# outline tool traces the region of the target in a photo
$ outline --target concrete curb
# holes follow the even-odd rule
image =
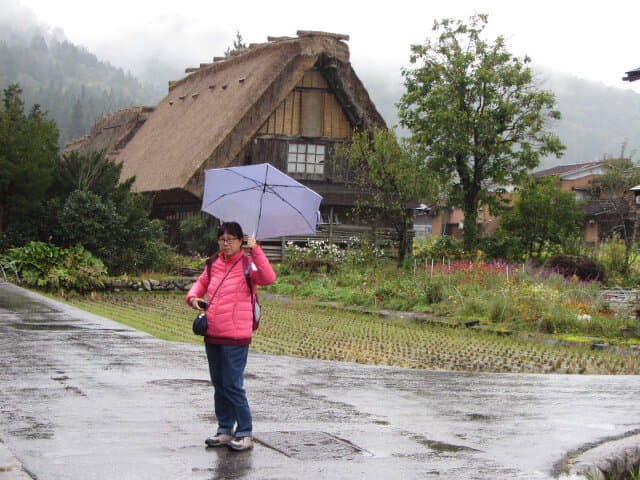
[[[577,457],[567,461],[566,470],[569,475],[582,475],[594,480],[620,480],[631,474],[636,473],[640,463],[640,432],[633,435],[614,440],[609,440],[582,453]]]
[[[5,444],[0,439],[0,480],[34,480],[23,468],[21,463],[13,454]]]

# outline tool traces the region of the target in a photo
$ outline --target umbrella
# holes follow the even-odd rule
[[[269,164],[261,164],[206,170],[202,210],[224,221],[235,221],[240,224],[244,232],[253,236],[257,239],[271,238],[281,236],[311,234],[315,232],[319,206],[323,197]]]

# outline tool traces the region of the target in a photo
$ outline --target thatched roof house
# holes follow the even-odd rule
[[[134,190],[154,194],[154,215],[164,218],[173,217],[182,212],[199,210],[205,169],[268,162],[311,187],[324,197],[322,208],[325,215],[330,207],[347,207],[354,204],[355,196],[344,185],[345,168],[335,157],[333,150],[336,145],[350,140],[354,128],[370,130],[385,123],[350,64],[346,35],[299,31],[296,37],[269,38],[267,43],[255,44],[228,57],[214,58],[213,62],[187,69],[185,77],[169,84],[169,94],[155,107],[138,107],[116,112],[95,123],[89,136],[69,144],[65,149],[84,151],[106,149],[109,156],[123,164],[122,178],[136,177]]]

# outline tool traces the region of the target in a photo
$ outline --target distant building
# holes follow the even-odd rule
[[[594,198],[591,190],[593,180],[604,173],[603,160],[590,162],[558,166],[534,172],[530,175],[535,178],[554,176],[560,179],[560,188],[566,191],[573,192],[577,199],[586,201],[585,211],[586,215],[585,233],[584,238],[586,242],[593,245],[606,236],[611,234],[613,218],[609,202],[598,198]],[[460,239],[463,235],[464,227],[464,213],[462,209],[445,207],[431,208],[426,207],[420,212],[416,211],[416,237],[421,232],[430,231],[432,236],[445,235],[450,235]],[[491,234],[498,228],[500,218],[490,215],[487,205],[481,205],[478,212],[478,224],[482,233]],[[513,193],[506,193],[504,198],[513,198]],[[507,188],[509,192],[513,189]]]

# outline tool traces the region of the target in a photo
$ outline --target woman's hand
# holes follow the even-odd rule
[[[194,297],[190,299],[190,303],[192,307],[193,308],[200,311],[204,311],[205,310],[200,304],[200,303],[205,304],[207,303],[203,300],[205,299],[199,298]]]
[[[251,236],[248,236],[247,238],[247,242],[246,244],[249,249],[253,249],[257,244],[257,242],[255,238]]]

